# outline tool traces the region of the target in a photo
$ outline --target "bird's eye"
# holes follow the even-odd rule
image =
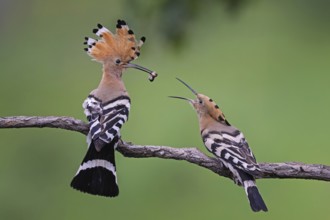
[[[120,62],[120,59],[116,59],[115,63],[118,64],[120,64],[121,60]]]

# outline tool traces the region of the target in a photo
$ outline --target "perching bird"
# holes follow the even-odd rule
[[[109,197],[116,197],[119,193],[119,189],[117,183],[116,169],[114,152],[120,138],[120,130],[123,124],[127,121],[130,108],[130,100],[124,84],[122,78],[123,71],[127,68],[135,68],[149,73],[149,80],[152,81],[157,76],[156,72],[147,69],[138,65],[129,63],[140,55],[140,49],[145,41],[145,37],[142,37],[138,43],[136,40],[133,31],[127,26],[126,22],[122,20],[118,20],[116,28],[116,34],[111,33],[108,29],[99,24],[93,31],[101,39],[97,40],[86,37],[84,43],[88,46],[85,50],[94,60],[103,64],[103,74],[99,85],[96,89],[92,91],[83,104],[84,112],[89,122],[90,128],[87,138],[88,150],[76,174],[71,183],[72,187],[83,192],[91,194]]]
[[[200,131],[203,141],[207,149],[217,157],[232,173],[234,177],[235,183],[244,187],[246,193],[253,211],[268,211],[266,206],[260,194],[256,185],[254,176],[260,172],[260,169],[252,152],[242,132],[228,123],[223,113],[213,100],[206,96],[198,93],[183,81],[177,78],[181,82],[191,90],[196,95],[196,99],[194,100],[176,96],[169,96],[172,98],[177,98],[186,100],[193,106],[197,113],[199,121]]]

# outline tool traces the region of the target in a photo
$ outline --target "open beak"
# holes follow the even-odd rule
[[[176,96],[168,96],[171,98],[175,98],[185,100],[191,103],[194,101],[192,100],[187,98]]]
[[[185,82],[178,78],[175,78],[178,80],[191,90],[197,97],[198,93],[187,84]]]
[[[134,68],[148,73],[149,74],[149,78],[148,78],[151,82],[156,78],[158,74],[154,71],[152,71],[144,67],[140,66],[136,64],[130,63],[127,64],[123,67],[128,68]]]
[[[178,78],[175,78],[182,83],[187,87],[197,96],[199,94],[187,84],[185,82]],[[192,105],[194,102],[194,100],[182,97],[176,96],[168,96],[171,98],[175,98],[185,100],[191,103]]]

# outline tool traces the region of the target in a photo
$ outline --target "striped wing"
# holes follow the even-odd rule
[[[128,116],[130,108],[130,101],[129,97],[125,96],[121,96],[115,99],[109,101],[105,103],[101,103],[101,101],[94,96],[90,95],[85,101],[83,105],[84,111],[86,116],[89,121],[90,127],[89,136],[95,143],[95,147],[100,151],[104,144],[109,143],[116,137],[120,137],[120,130],[123,124],[128,120]]]
[[[232,133],[213,131],[203,135],[203,140],[205,145],[209,151],[221,159],[223,162],[228,163],[234,167],[238,168],[252,175],[254,175],[259,171],[259,167],[254,156],[249,147],[245,139],[243,134],[237,130],[236,132]]]

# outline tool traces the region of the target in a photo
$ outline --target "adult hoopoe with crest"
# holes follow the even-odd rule
[[[196,99],[194,100],[176,96],[169,96],[172,98],[179,98],[188,101],[193,106],[197,113],[199,121],[200,131],[203,141],[207,149],[217,157],[233,174],[235,183],[244,187],[246,193],[253,211],[268,211],[266,206],[256,186],[254,176],[260,172],[260,169],[252,152],[242,132],[241,132],[227,121],[223,113],[213,100],[206,96],[198,93],[183,81],[177,78],[182,83],[186,86],[196,95]]]
[[[149,73],[149,80],[152,81],[157,75],[157,73],[130,62],[139,56],[141,47],[145,41],[145,37],[142,37],[137,43],[134,33],[123,20],[118,20],[116,28],[116,33],[114,34],[100,24],[92,31],[101,39],[97,40],[86,37],[84,42],[87,46],[85,50],[94,60],[103,64],[103,74],[100,83],[96,89],[92,91],[83,104],[84,112],[89,122],[90,128],[87,138],[88,150],[76,174],[71,183],[72,187],[83,192],[96,195],[111,197],[117,196],[119,193],[117,182],[115,159],[115,149],[120,139],[120,130],[123,124],[127,121],[130,108],[130,100],[124,84],[122,78],[123,71],[127,68],[135,68]]]

